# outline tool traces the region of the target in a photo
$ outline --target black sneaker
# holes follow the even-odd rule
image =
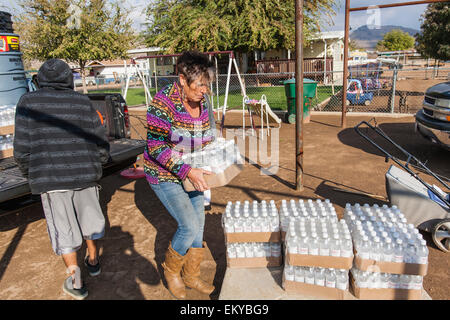
[[[205,211],[210,211],[212,208],[211,204],[207,204],[209,205],[205,205],[204,208]]]
[[[64,282],[63,287],[63,291],[68,294],[74,298],[78,300],[83,300],[88,296],[88,292],[84,284],[83,284],[82,288],[78,289],[77,289],[73,287],[73,283],[72,276],[69,276]]]
[[[89,262],[89,256],[86,256],[84,263],[87,268],[90,275],[91,276],[98,276],[101,272],[101,267],[99,261],[99,259],[97,259],[98,261],[96,265],[91,265]]]

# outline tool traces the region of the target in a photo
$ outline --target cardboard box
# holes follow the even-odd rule
[[[0,135],[4,135],[13,134],[15,133],[15,126],[13,125],[9,126],[0,127]]]
[[[264,242],[281,243],[281,236],[280,232],[241,232],[239,233],[225,233],[225,243],[235,243],[256,242]]]
[[[219,174],[207,175],[204,176],[207,183],[210,188],[214,188],[224,186],[230,183],[244,168],[243,164],[234,164],[226,169],[225,171]],[[191,192],[196,190],[188,178],[183,181],[183,185],[186,191]]]
[[[282,284],[283,288],[286,292],[291,293],[299,294],[316,297],[324,299],[341,300],[345,300],[350,298],[350,294],[349,291],[346,291],[335,288],[332,288],[293,281],[287,281],[283,273]]]
[[[278,257],[269,257],[247,258],[234,258],[230,259],[227,254],[227,266],[231,268],[250,268],[273,267],[278,267],[282,265],[283,260],[282,256]]]
[[[6,150],[1,150],[0,153],[0,159],[3,159],[8,158],[13,156],[13,150],[15,149],[8,149]]]
[[[316,267],[325,268],[344,269],[348,270],[352,268],[353,262],[354,257],[352,256],[347,258],[345,257],[319,256],[321,255],[308,255],[294,254],[286,253],[286,264],[294,266]]]
[[[350,287],[353,294],[356,298],[363,300],[421,300],[422,296],[422,290],[408,289],[402,289],[384,288],[380,289],[364,288],[360,288],[356,286],[355,281],[351,276],[350,279]]]
[[[363,259],[359,256],[355,256],[354,262],[356,267],[360,270],[365,271],[386,273],[393,274],[400,274],[417,275],[424,276],[427,274],[428,264],[420,264],[400,263],[390,262],[378,261],[367,259]]]

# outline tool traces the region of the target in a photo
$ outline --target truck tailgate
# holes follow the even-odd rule
[[[31,192],[29,187],[28,180],[23,177],[13,158],[11,157],[1,160],[0,161],[0,203],[9,200],[21,197],[30,193]],[[131,160],[144,152],[146,142],[142,140],[124,139],[117,139],[119,140],[110,141],[110,153],[112,161],[103,166],[106,168],[111,167],[127,160]]]

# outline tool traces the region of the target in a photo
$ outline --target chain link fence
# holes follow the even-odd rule
[[[421,109],[425,91],[431,86],[450,79],[450,68],[425,68],[391,69],[387,67],[381,69],[350,72],[348,82],[348,88],[346,92],[347,112],[414,113]],[[244,92],[251,99],[259,100],[264,94],[272,110],[288,110],[284,81],[295,78],[295,73],[284,73],[267,73],[245,74],[241,75],[242,84],[237,74],[231,74],[227,87],[228,76],[223,74],[217,76],[210,87],[210,94],[214,108],[221,108],[226,103],[229,109],[242,109]],[[342,86],[343,72],[328,72],[305,72],[304,77],[318,82],[315,96],[310,100],[313,111],[342,111]],[[96,78],[88,87],[88,91],[117,92],[124,93],[126,85],[125,78],[115,79],[104,75],[104,78]],[[142,79],[137,75],[133,75],[130,79],[126,100],[130,106],[146,104],[145,93]],[[167,75],[168,76],[145,77],[147,88],[152,96],[166,85],[177,80],[177,76]]]

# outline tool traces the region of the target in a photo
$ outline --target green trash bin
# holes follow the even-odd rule
[[[287,111],[286,118],[287,122],[292,124],[295,123],[296,113],[296,95],[295,90],[296,82],[295,77],[294,79],[290,79],[283,82],[285,89],[286,96],[287,100]],[[309,119],[311,102],[311,98],[314,98],[316,94],[317,82],[310,79],[304,78],[303,81],[304,86],[303,89],[303,93],[304,97],[303,102],[303,115],[304,119]],[[309,122],[308,120],[304,122]]]

